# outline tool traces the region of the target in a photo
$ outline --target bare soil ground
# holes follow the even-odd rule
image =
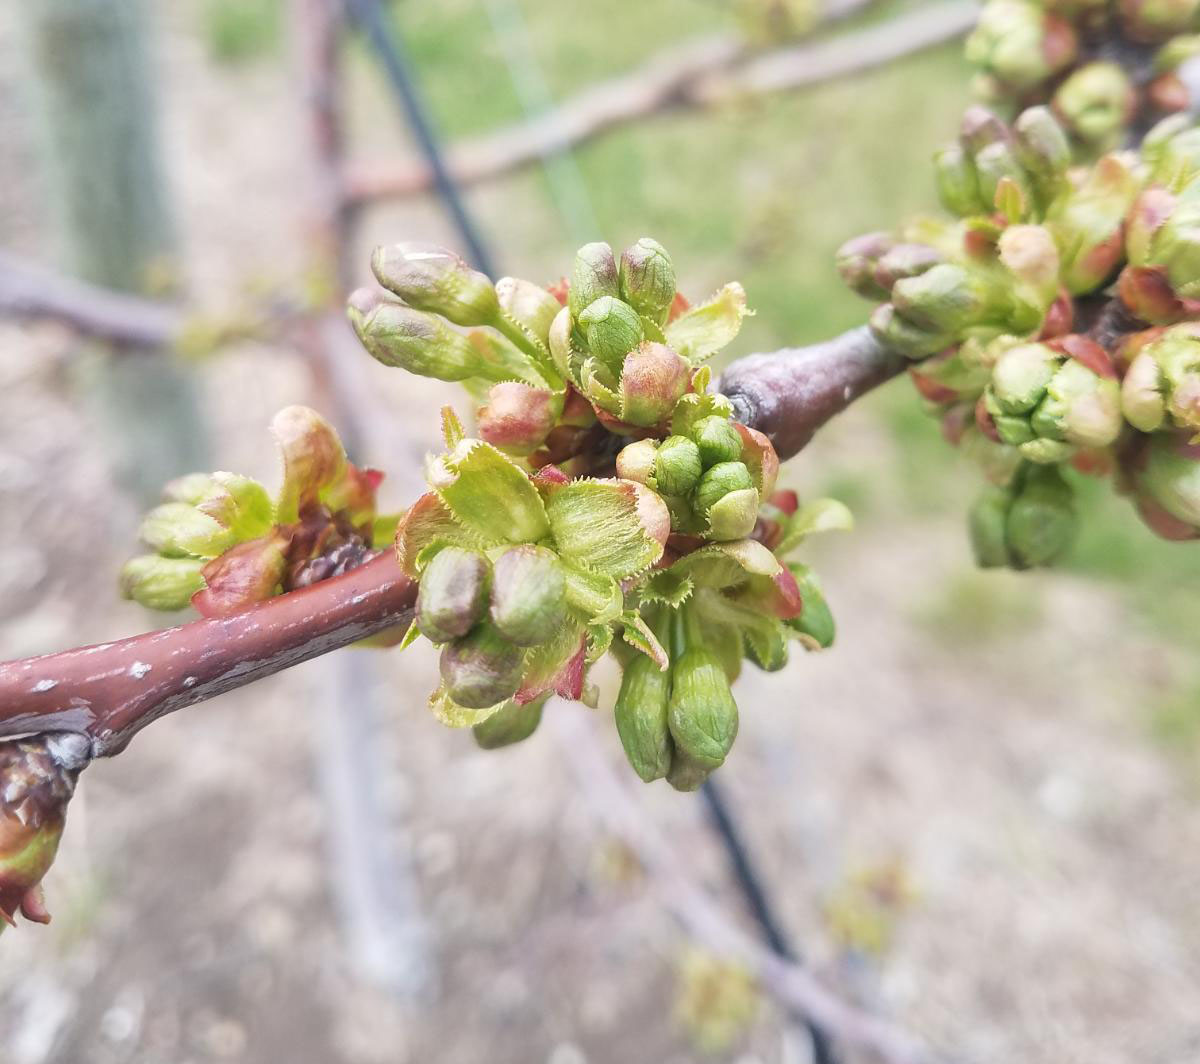
[[[336,666],[322,660],[154,725],[120,758],[88,769],[49,892],[56,923],[0,939],[0,1058],[8,1064],[198,1064],[205,1061],[397,1064],[410,1061],[579,1064],[805,1061],[805,1048],[770,1002],[732,1046],[705,1059],[673,1018],[676,962],[685,944],[618,846],[598,831],[549,734],[495,754],[438,725],[422,706],[434,662],[417,647],[403,654],[348,652],[386,719],[371,746],[387,763],[389,828],[376,841],[411,863],[428,970],[419,994],[391,995],[356,978],[336,905],[338,869],[316,757],[338,715]],[[737,690],[744,717],[736,751],[722,774],[792,933],[814,966],[849,994],[972,1064],[1193,1064],[1200,1056],[1200,809],[1193,779],[1147,737],[1145,714],[1165,676],[1184,667],[1174,650],[1132,624],[1115,592],[1065,575],[988,576],[1031,608],[984,640],[938,622],[938,589],[969,564],[955,518],[903,519],[883,506],[855,534],[812,551],[841,624],[838,647],[769,678],[748,670]],[[7,657],[135,632],[159,620],[114,599],[111,578],[131,546],[132,510],[111,489],[102,438],[71,380],[72,345],[55,329],[0,326],[0,652]],[[184,18],[165,22],[167,127],[193,292],[219,302],[249,270],[285,276],[303,259],[303,205],[293,193],[305,165],[296,98],[275,70],[214,74]],[[247,345],[197,369],[217,441],[213,465],[273,476],[266,425],[276,406],[313,399],[308,374],[289,352]],[[396,470],[393,503],[413,493],[418,455],[435,441],[436,409],[453,390],[391,374],[364,358],[358,369],[386,415],[369,457]],[[697,801],[656,786],[639,794],[703,879],[738,909]],[[858,455],[869,472],[887,447],[865,413],[851,412],[789,472],[797,487],[827,458]],[[16,101],[4,97],[0,125],[15,148],[0,153],[0,185],[26,206],[35,194]],[[378,236],[441,235],[428,203],[376,221]],[[855,884],[891,868],[906,881],[902,899],[877,904]],[[33,219],[14,210],[11,240],[42,253]],[[15,49],[8,27],[1,27],[0,70]],[[607,728],[608,755],[622,756]]]

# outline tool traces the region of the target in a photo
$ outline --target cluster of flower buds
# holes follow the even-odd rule
[[[958,141],[934,157],[938,188],[953,221],[922,219],[895,236],[877,232],[851,241],[839,251],[838,269],[852,289],[881,302],[870,322],[879,340],[914,361],[909,374],[949,440],[980,459],[993,486],[972,515],[972,538],[984,564],[1041,565],[1060,555],[1075,521],[1065,518],[1070,481],[1027,470],[1070,463],[1082,472],[1103,473],[1126,467],[1117,485],[1134,495],[1149,526],[1173,539],[1192,534],[1192,507],[1163,486],[1166,479],[1191,491],[1188,447],[1200,429],[1200,265],[1200,219],[1192,205],[1200,200],[1200,131],[1181,115],[1165,119],[1148,134],[1139,152],[1112,152],[1087,165],[1073,166],[1066,132],[1048,109],[1039,105],[1022,112],[1010,126],[978,106],[967,111]],[[1042,520],[1057,549],[1030,546],[1034,520]],[[1141,446],[1138,434],[1165,435],[1168,443]]]
[[[1189,109],[1190,101],[1183,65],[1200,53],[1200,0],[987,0],[966,46],[967,59],[980,69],[976,81],[979,94],[991,104],[1006,104],[1017,110],[1035,104],[1048,104],[1065,127],[1080,158],[1087,159],[1126,143],[1131,128],[1145,128],[1164,116]]]
[[[63,734],[0,742],[0,874],[0,932],[6,924],[12,924],[18,911],[28,920],[46,924],[50,918],[44,904],[41,884],[56,855],[65,824],[66,811],[79,774],[91,758],[90,742],[79,734]]]
[[[577,476],[600,470],[612,460],[600,445],[614,434],[638,437],[665,434],[678,401],[697,390],[696,374],[703,363],[735,337],[747,312],[742,287],[729,283],[703,304],[692,306],[676,290],[676,273],[670,256],[655,240],[642,238],[617,257],[607,243],[592,243],[578,250],[570,280],[547,288],[512,276],[493,283],[450,251],[426,244],[405,243],[377,248],[372,259],[373,272],[384,290],[360,289],[350,298],[349,317],[366,350],[380,362],[425,376],[463,383],[481,402],[477,412],[479,437],[508,454],[525,459],[531,471],[552,463]]]
[[[131,559],[121,570],[121,593],[151,609],[178,610],[191,605],[206,616],[221,616],[284,591],[296,589],[356,567],[390,539],[397,518],[376,515],[375,494],[383,474],[351,464],[334,429],[319,415],[306,407],[292,406],[277,414],[271,426],[283,464],[282,486],[273,500],[265,487],[251,478],[226,472],[188,474],[166,485],[163,502],[145,516],[138,535],[154,551]]]

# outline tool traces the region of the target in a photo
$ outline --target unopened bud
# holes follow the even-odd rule
[[[508,702],[500,709],[472,728],[473,736],[478,746],[486,750],[497,749],[516,744],[530,737],[539,725],[548,696],[543,696],[524,704],[514,701]]]
[[[1012,90],[1023,91],[1032,89],[1070,63],[1077,52],[1077,38],[1069,22],[1054,15],[1048,15],[1038,5],[1020,0],[993,0],[982,8],[977,26],[968,39],[966,49],[967,60],[979,66]]]
[[[963,217],[987,213],[991,205],[983,200],[979,190],[978,176],[971,158],[961,145],[955,144],[934,153],[935,178],[937,193],[944,207],[953,214]]]
[[[1073,543],[1078,527],[1078,520],[1074,504],[1074,491],[1055,465],[1026,467],[1023,481],[1012,502],[1007,515],[1007,543],[1014,563],[1021,568],[1048,565],[1058,559]]]
[[[944,256],[936,249],[927,245],[918,243],[902,243],[895,246],[882,255],[876,264],[874,277],[878,286],[890,294],[897,281],[919,276],[945,260]]]
[[[1007,519],[1012,500],[1011,492],[1004,488],[990,485],[973,503],[968,513],[968,530],[973,553],[978,565],[983,568],[1009,567],[1010,559],[1007,541]]]
[[[742,439],[732,421],[727,418],[714,415],[699,420],[691,427],[690,436],[696,443],[699,450],[702,465],[707,468],[718,463],[740,461],[742,454]]]
[[[892,302],[897,312],[919,328],[941,333],[956,333],[975,322],[982,316],[987,304],[986,284],[968,270],[958,265],[942,263],[919,275],[898,281],[892,289]]]
[[[1121,0],[1117,6],[1124,35],[1131,40],[1143,43],[1151,43],[1163,40],[1193,28],[1200,3],[1195,0]]]
[[[655,483],[655,471],[658,442],[651,439],[643,439],[628,445],[619,452],[616,459],[616,471],[618,477],[653,487]]]
[[[672,686],[668,711],[669,730],[678,750],[703,768],[715,768],[721,765],[733,744],[738,728],[738,712],[725,671],[717,655],[703,646],[688,647],[673,665],[671,671]]]
[[[876,338],[887,347],[911,359],[920,359],[936,353],[951,344],[954,339],[953,334],[940,330],[929,330],[918,326],[899,314],[892,303],[884,303],[875,308],[869,319],[869,325]]]
[[[670,436],[660,446],[656,454],[654,472],[656,489],[666,496],[681,496],[689,494],[696,486],[703,470],[700,448],[693,440],[683,436]]]
[[[201,572],[206,562],[200,558],[168,558],[153,553],[130,559],[122,568],[119,579],[119,586],[122,597],[133,600],[150,609],[169,611],[181,610],[188,606],[192,597],[206,585]]]
[[[1026,109],[1019,114],[1013,125],[1018,155],[1022,164],[1037,182],[1045,200],[1061,186],[1066,172],[1071,163],[1070,145],[1064,130],[1047,106],[1034,106]]]
[[[1200,531],[1200,454],[1195,447],[1180,443],[1167,434],[1154,434],[1148,443],[1144,464],[1136,476],[1136,488],[1139,494],[1147,498],[1177,521]]]
[[[491,577],[491,568],[486,558],[474,551],[448,546],[439,551],[430,561],[421,575],[418,593],[415,623],[422,634],[432,642],[440,644],[465,635],[486,615]]]
[[[615,376],[619,375],[626,355],[641,343],[644,337],[641,323],[635,310],[620,299],[610,296],[601,296],[590,303],[578,316],[578,320],[584,331],[588,347],[592,354],[608,367]]]
[[[515,695],[521,683],[523,659],[523,650],[507,641],[490,625],[482,622],[467,634],[447,644],[442,651],[439,664],[441,676],[449,696],[456,704],[469,709],[483,709],[504,701]]]
[[[559,632],[567,619],[565,575],[562,564],[552,550],[532,545],[521,545],[504,552],[493,564],[492,593],[490,615],[493,626],[509,641],[519,646],[531,646],[545,643]]]
[[[880,258],[896,244],[894,238],[887,232],[873,232],[852,239],[844,243],[836,252],[836,268],[843,281],[856,293],[868,299],[883,300],[888,298],[889,290],[880,285],[875,279],[875,268]]]
[[[555,397],[552,392],[517,381],[506,381],[491,385],[485,405],[478,411],[478,428],[480,437],[494,446],[514,455],[528,455],[543,444],[556,421]]]
[[[639,344],[624,360],[620,373],[621,419],[629,424],[647,428],[657,426],[669,417],[679,399],[687,392],[690,385],[691,369],[687,362],[669,346],[651,341],[646,341]]]
[[[169,502],[156,507],[147,514],[139,529],[139,537],[160,553],[169,557],[183,557],[212,558],[224,552],[236,542],[236,534],[213,517],[186,503]]]
[[[543,287],[523,279],[505,276],[496,282],[495,288],[500,308],[524,327],[543,343],[548,342],[550,327],[562,306],[555,297]]]
[[[1122,382],[1122,407],[1125,417],[1134,427],[1143,432],[1153,432],[1165,427],[1200,431],[1200,339],[1195,334],[1195,326],[1185,325],[1167,331],[1164,335],[1141,348],[1130,364]]]
[[[619,271],[620,296],[639,313],[660,325],[664,324],[676,293],[676,274],[671,258],[659,243],[648,237],[643,237],[622,253]]]
[[[1054,111],[1064,124],[1079,137],[1093,145],[1104,147],[1117,144],[1122,131],[1131,119],[1137,103],[1136,92],[1127,74],[1119,64],[1109,61],[1093,61],[1075,70],[1056,90],[1053,100]]]
[[[573,318],[578,319],[582,312],[596,300],[604,296],[619,297],[620,293],[617,264],[610,246],[602,242],[593,242],[580,248],[575,257],[568,294],[568,304]]]
[[[741,461],[730,461],[716,464],[703,473],[695,490],[695,502],[697,510],[703,514],[707,514],[713,505],[724,496],[732,492],[753,488],[753,481],[747,467]]]
[[[757,489],[751,487],[731,491],[725,494],[708,508],[708,534],[714,541],[725,542],[747,538],[751,535],[757,522],[760,499]]]
[[[377,280],[411,307],[439,315],[459,326],[479,326],[492,324],[498,316],[499,304],[495,289],[487,276],[471,267],[457,255],[447,249],[429,243],[405,242],[377,247],[372,255],[371,266]]]
[[[451,382],[464,380],[476,376],[494,380],[499,374],[465,336],[449,327],[442,318],[381,297],[368,289],[359,289],[350,297],[349,316],[357,334],[369,354],[384,365],[401,368],[418,375]]]
[[[670,769],[673,746],[668,723],[668,707],[671,684],[670,672],[661,670],[648,656],[639,653],[625,666],[614,710],[616,728],[627,757],[638,776],[645,782],[663,778]]]

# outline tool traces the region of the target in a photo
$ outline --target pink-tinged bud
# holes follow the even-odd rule
[[[658,445],[658,441],[651,439],[643,439],[628,445],[619,452],[616,459],[616,473],[622,479],[629,480],[649,486],[653,486]]]
[[[944,255],[933,247],[917,243],[902,243],[891,248],[881,256],[875,266],[874,279],[877,286],[890,294],[895,284],[899,281],[921,275],[944,261]]]
[[[192,597],[192,605],[205,617],[226,616],[251,604],[275,596],[284,578],[287,567],[287,550],[291,537],[279,529],[266,536],[240,544],[205,565],[202,571],[206,586]]]
[[[272,421],[271,430],[280,452],[283,466],[283,481],[277,506],[277,520],[281,523],[296,521],[302,509],[318,502],[321,490],[333,485],[344,475],[347,463],[344,449],[333,427],[315,411],[303,406],[290,406],[280,411]]]
[[[480,326],[493,324],[498,317],[499,304],[495,289],[487,276],[473,269],[455,253],[436,245],[418,242],[405,242],[377,247],[372,255],[371,266],[377,280],[411,307],[439,315],[459,326]]]
[[[1126,253],[1130,264],[1136,267],[1152,264],[1152,246],[1155,235],[1173,211],[1178,198],[1164,187],[1152,186],[1141,193],[1135,201],[1128,215],[1125,237]]]
[[[478,411],[478,434],[487,442],[511,454],[528,455],[544,443],[549,432],[554,427],[557,402],[555,395],[550,390],[536,388],[521,382],[510,381],[494,384],[489,391],[486,404]]]
[[[1176,530],[1169,538],[1183,538],[1181,525],[1200,530],[1200,447],[1183,443],[1169,434],[1157,433],[1150,437],[1141,460],[1141,468],[1134,473],[1134,484],[1137,497],[1143,502],[1142,515],[1152,520],[1161,509],[1174,523],[1163,520],[1151,525],[1160,534]]]
[[[734,421],[734,426],[742,440],[741,460],[747,466],[756,487],[763,498],[769,498],[774,491],[780,466],[779,457],[768,437],[762,432]]]
[[[665,323],[676,294],[676,275],[672,260],[662,245],[650,238],[644,237],[622,252],[619,273],[621,297],[638,312],[661,326]]]
[[[466,635],[448,644],[443,648],[440,660],[440,671],[448,696],[460,706],[471,709],[482,709],[504,701],[517,694],[521,682],[524,654],[522,649],[507,641],[490,625],[483,623]]]
[[[617,298],[620,294],[617,262],[610,246],[603,242],[592,242],[578,249],[573,266],[568,296],[568,304],[572,318],[578,319],[582,312],[595,301],[605,296]]]
[[[50,918],[42,900],[41,883],[55,858],[64,827],[66,810],[80,772],[91,758],[90,740],[79,734],[57,734],[0,743],[0,916],[0,920],[12,924],[18,910],[29,920],[47,924]]]
[[[688,363],[674,350],[661,343],[645,341],[624,359],[620,377],[621,418],[629,424],[649,428],[657,426],[669,417],[678,401],[689,389],[691,372]]]
[[[522,545],[508,550],[494,561],[490,618],[493,625],[509,641],[519,646],[534,646],[547,643],[561,631],[567,620],[566,583],[563,565],[553,551],[533,545]]]
[[[875,268],[881,257],[895,245],[895,239],[888,232],[873,232],[852,239],[843,244],[836,253],[836,268],[843,281],[856,293],[866,298],[876,300],[887,300],[890,289],[881,286],[875,279]]]

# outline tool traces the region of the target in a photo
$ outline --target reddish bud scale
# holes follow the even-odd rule
[[[1118,375],[1111,358],[1105,349],[1088,337],[1078,334],[1074,334],[1049,340],[1046,345],[1066,355],[1082,364],[1098,376],[1110,379],[1117,379]]]
[[[923,373],[914,367],[909,369],[909,375],[920,396],[928,401],[940,405],[954,403],[959,397],[957,392]]]
[[[991,414],[986,407],[986,395],[981,395],[974,406],[974,415],[976,426],[984,436],[995,443],[1003,443]]]
[[[1074,322],[1074,301],[1069,292],[1064,289],[1060,288],[1059,294],[1047,312],[1038,338],[1042,340],[1051,339],[1071,332]]]

